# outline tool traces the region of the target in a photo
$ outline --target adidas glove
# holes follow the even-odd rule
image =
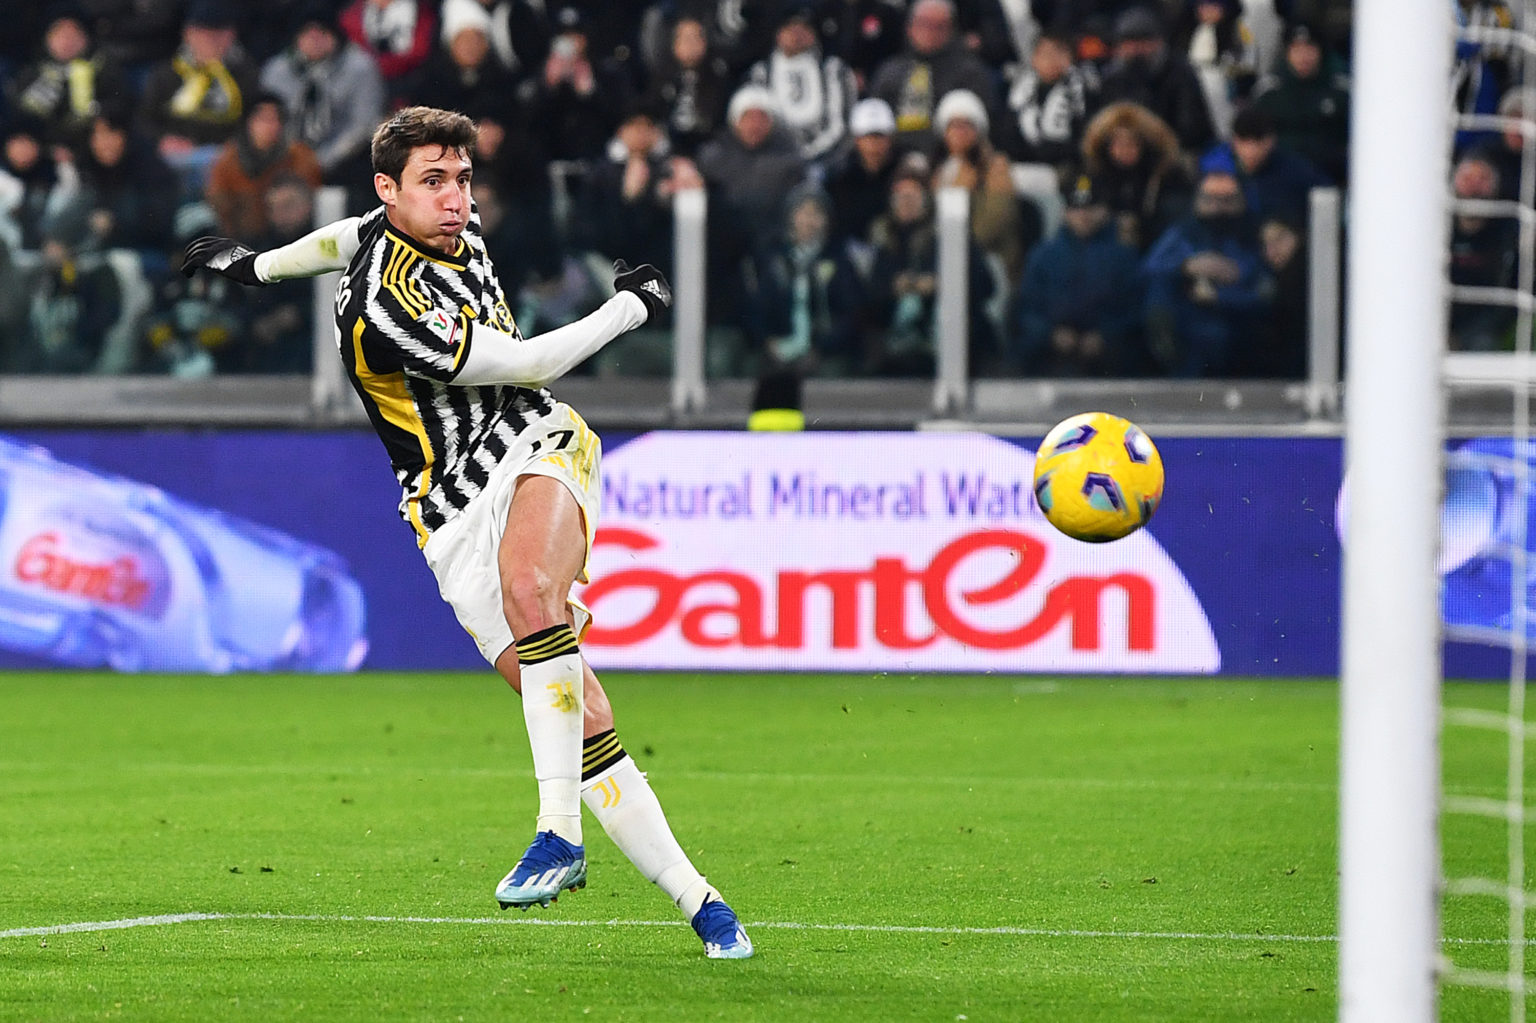
[[[257,276],[254,265],[257,253],[240,243],[228,238],[216,236],[202,236],[187,245],[180,269],[183,275],[190,278],[200,266],[244,285],[260,286],[267,283]]]
[[[669,284],[663,274],[649,263],[632,269],[621,259],[614,262],[615,279],[614,286],[616,291],[630,291],[637,295],[646,306],[649,323],[657,323],[671,304],[672,292]]]

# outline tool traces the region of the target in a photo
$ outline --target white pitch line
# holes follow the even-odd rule
[[[252,913],[210,913],[188,912],[89,922],[81,922],[0,930],[0,939],[19,937],[116,930],[194,922],[258,920],[334,923],[435,924],[493,926],[640,927],[683,927],[680,920],[575,920],[528,917],[445,917]],[[1211,933],[1034,928],[1005,926],[989,927],[948,927],[909,925],[834,924],[758,921],[747,923],[751,928],[837,932],[1067,938],[1228,942],[1337,943],[1336,935],[1306,935],[1220,932]],[[1461,945],[1509,945],[1508,939],[1445,937],[1442,943]],[[1526,945],[1536,945],[1536,939],[1527,939]]]

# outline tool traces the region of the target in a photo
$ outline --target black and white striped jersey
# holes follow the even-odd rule
[[[474,208],[453,256],[425,247],[388,223],[383,205],[363,218],[358,228],[360,244],[339,285],[336,298],[337,340],[344,365],[386,450],[403,491],[399,509],[423,547],[431,533],[453,519],[487,484],[492,470],[517,435],[555,407],[549,391],[508,385],[455,386],[451,383],[471,345],[477,322],[521,339],[483,242],[478,210]]]

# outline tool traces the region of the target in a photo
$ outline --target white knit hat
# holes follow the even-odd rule
[[[778,115],[778,107],[774,94],[766,87],[749,83],[737,90],[729,102],[727,114],[728,123],[734,127],[746,111],[755,109],[764,111],[776,119]]]
[[[956,89],[945,94],[939,103],[934,116],[935,129],[941,133],[946,129],[950,121],[958,117],[970,121],[981,135],[986,135],[989,129],[989,121],[985,106],[980,98],[970,90]]]
[[[492,30],[492,18],[487,9],[475,0],[447,0],[442,7],[441,16],[442,20],[441,37],[443,45],[448,45],[462,31],[468,29],[478,30],[489,37]]]

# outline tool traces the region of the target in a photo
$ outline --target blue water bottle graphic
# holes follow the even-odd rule
[[[0,649],[65,666],[142,670],[225,672],[243,670],[347,671],[356,669],[367,653],[365,601],[360,587],[336,553],[224,513],[175,498],[150,485],[60,462],[41,448],[0,438]]]

